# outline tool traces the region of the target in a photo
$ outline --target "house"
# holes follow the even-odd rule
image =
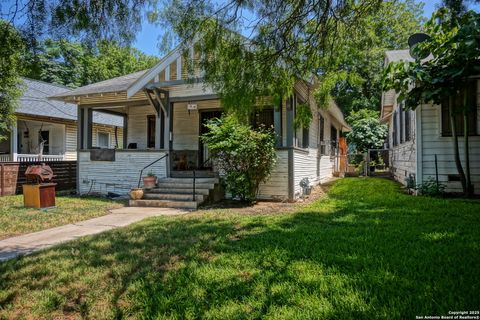
[[[11,131],[8,139],[0,141],[0,162],[15,161],[34,161],[38,160],[40,142],[44,140],[42,160],[76,160],[77,156],[77,106],[74,104],[50,100],[47,97],[53,94],[61,94],[71,91],[66,87],[24,78],[22,85],[23,93],[16,111],[16,124]],[[92,122],[92,146],[100,148],[118,148],[123,146],[123,125],[122,118],[114,115],[94,112]]]
[[[390,149],[390,167],[395,179],[406,186],[408,178],[418,185],[423,183],[429,179],[435,179],[438,175],[438,181],[446,186],[446,192],[462,192],[460,180],[454,160],[453,141],[448,114],[448,104],[437,105],[429,104],[420,105],[414,110],[404,110],[404,104],[397,101],[397,95],[393,89],[382,93],[381,121],[389,125],[389,133],[386,146]],[[480,97],[480,80],[472,79],[469,84],[469,95],[476,103],[477,107],[469,117],[470,138],[470,152],[471,174],[476,194],[480,194]],[[385,58],[385,64],[400,61],[414,61],[407,50],[386,51]],[[463,146],[463,119],[459,118],[457,123],[459,128],[459,140],[461,160],[464,165]]]
[[[133,201],[132,205],[173,206],[190,206],[194,208],[218,185],[218,179],[208,155],[208,148],[198,139],[205,129],[202,123],[211,118],[220,116],[222,111],[221,101],[216,93],[202,82],[200,70],[189,73],[190,68],[186,68],[181,50],[177,48],[164,57],[157,65],[148,70],[104,81],[52,96],[51,99],[78,104],[80,141],[79,147],[78,190],[81,194],[92,192],[104,193],[111,192],[126,194],[133,187],[140,185],[140,172],[154,172],[160,179],[157,188],[148,192],[143,200]],[[280,105],[265,107],[255,115],[256,121],[273,127],[277,136],[277,163],[269,180],[261,185],[258,197],[264,199],[294,200],[302,195],[301,180],[307,177],[312,185],[329,180],[338,166],[337,149],[341,133],[349,129],[339,108],[332,102],[327,109],[318,109],[311,94],[316,83],[300,79],[295,86],[295,94],[284,99]],[[122,116],[124,120],[124,148],[113,149],[109,154],[92,149],[91,112],[105,112]],[[297,105],[307,101],[314,118],[309,128],[294,129],[293,123]],[[198,185],[194,185],[192,178],[194,172]],[[193,198],[194,192],[198,194],[195,202]],[[194,58],[193,48],[189,58]]]

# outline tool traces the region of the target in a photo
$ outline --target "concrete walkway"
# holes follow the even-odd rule
[[[8,260],[17,256],[30,253],[85,236],[99,233],[119,227],[123,227],[150,217],[176,215],[188,213],[188,211],[168,208],[150,208],[127,207],[111,210],[110,214],[92,219],[49,229],[33,233],[0,240],[0,261]]]

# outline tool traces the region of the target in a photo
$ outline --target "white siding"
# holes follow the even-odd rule
[[[89,192],[106,194],[108,192],[113,192],[126,195],[131,188],[137,186],[140,170],[147,165],[164,155],[166,153],[161,151],[156,152],[142,151],[117,151],[115,155],[115,161],[90,161],[90,151],[79,151],[79,166],[78,170],[79,178],[79,188],[78,193],[85,194]],[[166,163],[164,159],[146,170],[145,174],[151,171],[159,177],[166,177]]]
[[[66,145],[65,160],[76,160],[77,158],[77,125],[76,123],[66,124]]]
[[[157,114],[153,107],[149,106],[136,106],[134,107],[128,107],[128,130],[127,134],[128,136],[127,146],[131,143],[136,143],[139,150],[143,150],[147,149],[147,116]]]
[[[273,170],[271,175],[266,183],[261,183],[259,190],[258,198],[263,199],[271,199],[284,200],[288,198],[288,150],[276,150],[277,157],[276,164]]]
[[[458,175],[454,160],[453,137],[442,137],[441,132],[441,110],[440,106],[433,105],[423,105],[421,110],[422,132],[422,168],[423,182],[430,177],[435,178],[435,155],[437,155],[437,165],[439,176],[439,181],[447,185],[447,192],[462,192],[460,181],[448,181],[448,175]],[[470,148],[470,163],[472,182],[474,186],[476,194],[480,194],[480,136],[469,136]],[[459,137],[459,146],[461,159],[463,166],[465,166],[463,146],[464,141],[463,137]],[[477,134],[479,133],[480,127],[480,97],[477,97]],[[480,81],[476,84],[480,87]],[[480,93],[479,89],[476,94]]]
[[[188,112],[186,102],[182,103],[174,103],[173,112],[173,150],[198,150],[199,142],[199,130],[200,126],[199,119],[199,111],[208,109],[220,109],[220,100],[207,100],[205,101],[197,101],[199,102],[192,101],[192,103],[197,103],[198,111],[192,111]]]

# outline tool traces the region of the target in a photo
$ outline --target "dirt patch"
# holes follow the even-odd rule
[[[326,192],[331,184],[331,181],[328,184],[318,185],[313,188],[311,194],[303,199],[299,199],[294,202],[282,201],[269,201],[261,200],[254,204],[250,205],[236,201],[230,200],[225,200],[212,204],[202,206],[200,210],[210,210],[215,209],[222,210],[231,210],[236,212],[234,213],[249,215],[266,214],[283,213],[297,210],[301,207],[311,203],[326,196]]]

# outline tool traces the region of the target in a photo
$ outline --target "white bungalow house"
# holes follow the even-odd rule
[[[16,124],[8,134],[8,139],[0,141],[0,162],[37,161],[41,141],[44,140],[42,159],[46,161],[53,160],[57,161],[77,159],[77,106],[74,104],[49,100],[47,97],[53,94],[59,94],[71,91],[66,87],[24,78],[22,85],[23,94],[16,110]],[[93,116],[92,137],[92,146],[100,148],[113,148],[122,147],[123,140],[122,135],[123,121],[121,117],[95,112]]]
[[[453,142],[448,114],[448,104],[440,105],[424,104],[411,111],[403,109],[403,103],[397,103],[397,93],[393,90],[382,92],[381,121],[389,125],[389,134],[386,147],[390,149],[390,165],[394,178],[406,186],[408,178],[415,179],[416,185],[421,184],[428,179],[435,179],[438,175],[438,181],[446,186],[446,192],[461,192],[461,185],[454,160]],[[477,107],[469,117],[470,138],[470,157],[472,181],[476,194],[480,194],[480,97],[480,81],[474,78],[470,83],[470,97],[476,101]],[[398,61],[414,61],[407,50],[386,51],[385,58],[385,64]],[[464,165],[463,148],[463,120],[459,117],[458,121],[460,153],[462,162]]]
[[[203,83],[199,72],[190,75],[182,62],[183,57],[179,49],[175,49],[151,69],[97,83],[55,95],[51,99],[78,104],[79,121],[78,192],[82,194],[92,192],[101,193],[112,192],[127,194],[131,188],[140,184],[140,171],[145,168],[143,175],[151,171],[160,179],[156,188],[148,191],[142,200],[132,201],[130,205],[145,206],[175,206],[196,208],[215,187],[219,182],[208,156],[208,151],[198,138],[205,128],[202,124],[208,119],[220,116],[222,111],[221,103],[216,93]],[[277,146],[277,164],[269,180],[261,186],[258,197],[264,199],[293,200],[302,195],[301,180],[307,177],[312,185],[329,180],[335,171],[337,143],[341,132],[349,129],[339,108],[332,102],[328,109],[318,109],[310,93],[315,84],[307,81],[298,81],[295,87],[295,94],[287,98],[278,106],[271,105],[256,114],[255,121],[273,126],[278,139]],[[91,115],[93,111],[119,115],[124,119],[124,148],[102,152],[93,149]],[[310,104],[314,118],[309,128],[294,130],[293,123],[297,104],[306,101]],[[196,185],[193,191],[193,173],[195,168]]]

